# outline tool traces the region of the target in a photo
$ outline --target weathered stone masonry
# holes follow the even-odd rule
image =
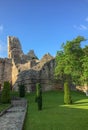
[[[11,82],[12,78],[12,60],[7,58],[2,59],[4,58],[0,58],[0,84],[3,85],[4,81],[8,81]]]
[[[4,81],[10,81],[12,84],[14,89],[17,90],[20,83],[24,83],[27,89],[27,91],[34,91],[35,89],[35,84],[38,82],[40,82],[44,91],[47,90],[52,90],[55,85],[53,81],[54,79],[54,74],[55,62],[55,58],[50,55],[49,53],[44,55],[42,59],[40,60],[39,61],[33,50],[30,50],[26,55],[23,53],[19,39],[15,37],[9,36],[8,39],[8,58],[2,58],[0,60],[0,84],[3,84]]]

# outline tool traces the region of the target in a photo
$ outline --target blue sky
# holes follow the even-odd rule
[[[79,35],[83,36],[88,39],[88,0],[0,0],[0,57],[7,57],[7,36],[14,36],[18,37],[22,45],[23,50],[25,54],[30,50],[33,49],[38,57],[41,58],[44,54],[49,52],[51,55],[55,56],[58,49],[59,51],[63,42],[66,43],[67,40],[71,40]],[[88,41],[81,44],[83,46],[87,45]]]

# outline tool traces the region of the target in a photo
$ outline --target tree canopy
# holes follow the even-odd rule
[[[87,67],[88,63],[88,46],[87,46],[84,48],[81,47],[81,42],[85,41],[87,39],[83,38],[85,37],[79,36],[78,37],[74,39],[71,41],[67,41],[66,44],[62,44],[62,50],[58,51],[56,55],[56,60],[55,75],[58,79],[62,80],[66,81],[64,80],[69,80],[75,84],[81,84],[85,78],[86,82],[88,79],[87,80],[88,74],[88,65]]]

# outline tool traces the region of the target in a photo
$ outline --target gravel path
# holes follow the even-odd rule
[[[22,128],[25,116],[26,112],[26,111],[25,107],[21,106],[15,106],[13,107],[9,109],[8,109],[6,113],[0,117],[0,130],[22,130]]]

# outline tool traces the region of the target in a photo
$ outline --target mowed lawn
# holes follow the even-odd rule
[[[0,104],[0,112],[4,110],[10,106],[10,104]]]
[[[61,91],[53,91],[49,92],[44,92],[43,95],[43,107],[42,111],[38,111],[37,107],[37,103],[35,103],[35,94],[33,93],[27,95],[28,103],[28,109],[24,126],[24,130],[88,130],[88,97],[86,97],[84,93],[76,92],[71,92],[73,103],[72,105],[64,105],[63,101],[64,93]]]

